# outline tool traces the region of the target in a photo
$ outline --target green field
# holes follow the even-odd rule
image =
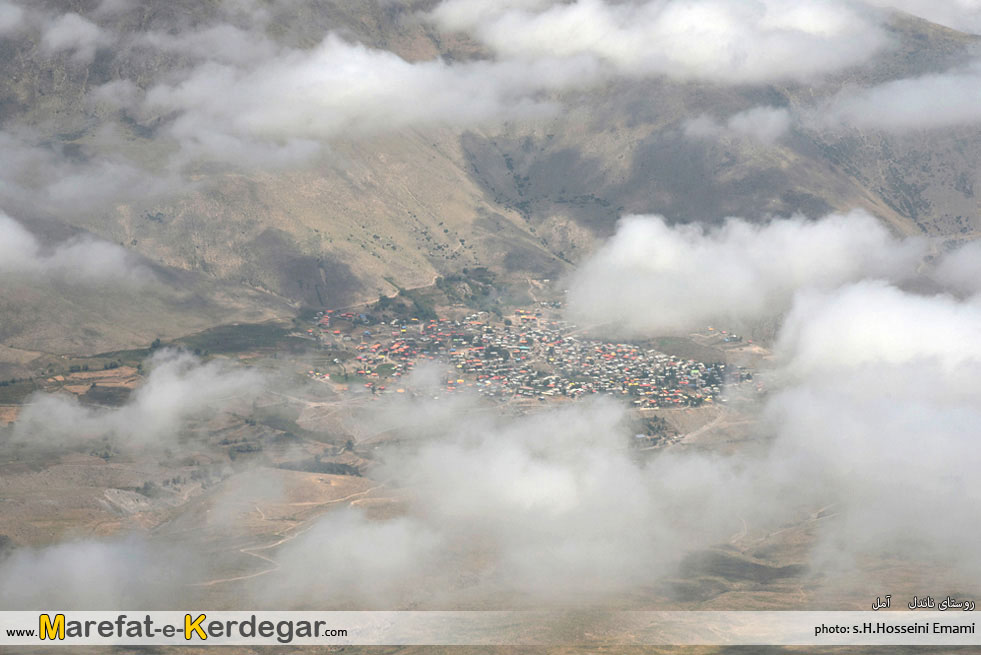
[[[261,350],[275,350],[284,349],[291,350],[308,348],[312,343],[300,338],[289,336],[289,329],[279,324],[264,323],[221,326],[174,340],[173,345],[181,346],[198,354],[225,354]]]

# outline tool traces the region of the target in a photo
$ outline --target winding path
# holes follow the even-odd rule
[[[238,552],[248,556],[257,558],[273,566],[251,574],[215,579],[206,582],[192,583],[185,586],[200,587],[208,587],[221,584],[252,579],[278,570],[280,566],[276,561],[258,552],[273,549],[307,532],[313,526],[310,526],[303,530],[297,531],[287,536],[283,536],[279,533],[282,538],[272,543],[260,546],[255,546],[238,549]],[[383,483],[367,489],[341,498],[322,502],[306,503],[291,503],[290,506],[297,505],[327,505],[344,502],[359,496],[364,496],[384,486]],[[256,509],[263,520],[267,519],[261,509],[256,504]],[[297,526],[288,527],[286,531],[293,531]],[[309,519],[305,522],[309,522],[314,519]]]

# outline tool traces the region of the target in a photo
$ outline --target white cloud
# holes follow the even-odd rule
[[[981,432],[981,349],[969,341],[981,332],[981,306],[944,296],[913,296],[881,282],[864,281],[798,296],[775,347],[780,364],[765,400],[760,435],[769,436],[737,456],[707,456],[693,449],[667,449],[641,464],[629,455],[630,419],[626,408],[602,398],[521,417],[496,417],[456,405],[451,412],[467,420],[447,420],[446,414],[400,398],[397,410],[406,425],[422,421],[400,445],[378,453],[384,463],[371,474],[399,490],[408,507],[405,515],[393,521],[374,520],[353,510],[329,514],[277,554],[281,575],[259,578],[253,594],[296,606],[312,606],[325,596],[341,607],[444,607],[449,603],[551,604],[584,594],[597,604],[678,574],[677,564],[689,553],[724,543],[742,534],[780,532],[822,509],[823,520],[809,524],[816,540],[808,557],[814,573],[838,585],[840,571],[870,556],[889,555],[963,574],[981,571],[975,544],[981,532],[972,525],[951,524],[950,516],[969,516],[981,498],[981,487],[974,474],[981,461],[975,441]],[[785,242],[765,237],[772,256],[781,257]]]
[[[975,241],[962,245],[953,251],[942,256],[936,266],[934,277],[948,288],[961,293],[974,294],[981,293],[981,241]]]
[[[35,237],[20,224],[4,214],[0,214],[0,272],[12,272],[31,271],[38,267],[39,261],[39,245]]]
[[[772,144],[781,137],[791,128],[791,115],[787,109],[767,106],[758,106],[732,115],[723,124],[706,114],[685,122],[683,127],[685,134],[692,138],[746,137],[766,144]]]
[[[279,54],[280,49],[276,44],[263,34],[226,24],[220,24],[196,30],[175,33],[156,31],[139,34],[136,41],[138,46],[165,53],[178,54],[182,56],[224,63],[245,65],[251,63],[260,63],[271,59]]]
[[[834,128],[843,125],[868,129],[901,130],[940,128],[978,123],[981,119],[981,63],[975,62],[966,68],[912,78],[904,78],[868,88],[846,88],[814,110],[809,122],[815,126]]]
[[[880,7],[897,9],[950,28],[975,34],[981,32],[981,3],[977,0],[863,0],[868,4]]]
[[[616,235],[580,267],[573,277],[568,299],[571,313],[579,323],[608,324],[628,332],[651,333],[690,329],[718,319],[749,321],[775,316],[789,307],[793,293],[802,288],[828,289],[869,276],[900,277],[910,274],[925,251],[925,242],[917,239],[897,240],[873,217],[858,211],[843,215],[832,215],[813,222],[802,218],[771,221],[755,225],[740,219],[728,219],[722,226],[706,229],[699,225],[668,225],[661,216],[633,216],[622,219]]]
[[[542,2],[493,3],[449,0],[431,14],[443,27],[473,31],[495,48],[497,59],[447,63],[441,59],[409,62],[391,52],[348,42],[332,34],[310,51],[280,47],[261,32],[223,24],[172,34],[158,30],[138,37],[135,47],[192,58],[199,63],[150,87],[146,94],[118,80],[94,91],[94,100],[116,104],[147,120],[167,116],[167,132],[180,142],[182,158],[209,157],[237,163],[278,166],[299,163],[318,154],[324,141],[377,134],[407,128],[448,125],[468,127],[510,119],[541,116],[560,107],[550,94],[597,83],[612,75],[668,75],[733,83],[808,77],[862,61],[886,42],[880,30],[863,12],[836,0],[806,6],[779,0],[739,5],[712,0],[610,4],[595,0],[561,4]],[[726,127],[732,133],[771,143],[787,130],[790,118],[784,109],[758,108],[730,117]]]
[[[419,522],[403,517],[381,522],[367,520],[363,514],[353,509],[343,509],[328,514],[317,521],[311,529],[282,548],[277,558],[281,564],[273,581],[263,581],[259,597],[277,607],[319,607],[327,597],[334,606],[353,601],[368,607],[400,607],[423,589],[431,588],[434,577],[439,574],[438,558],[444,554],[440,535]]]
[[[263,378],[254,371],[233,368],[218,360],[205,363],[187,353],[165,350],[155,354],[146,364],[152,369],[145,383],[134,391],[126,405],[115,409],[95,409],[84,407],[73,398],[57,395],[39,393],[32,396],[17,421],[13,439],[25,443],[60,444],[106,436],[117,438],[121,446],[151,447],[173,444],[184,421],[206,410],[227,405],[243,398],[251,399],[263,389]]]
[[[666,75],[728,83],[756,83],[784,79],[805,79],[863,62],[888,42],[876,21],[854,4],[830,0],[806,3],[783,0],[766,0],[738,3],[709,0],[678,2],[667,0],[616,3],[599,0],[577,0],[567,3],[526,2],[490,4],[482,0],[446,0],[432,12],[432,17],[444,29],[468,31],[503,57],[526,58],[592,56],[626,75]]]
[[[727,127],[737,134],[749,136],[765,143],[773,143],[790,129],[791,118],[787,109],[773,107],[755,107],[736,114],[730,117],[727,122]]]
[[[581,593],[589,593],[591,602],[601,602],[626,589],[651,583],[672,572],[684,554],[738,532],[741,516],[752,518],[772,507],[772,503],[748,503],[757,482],[740,474],[737,462],[694,455],[661,457],[642,467],[631,457],[629,420],[625,408],[610,400],[581,403],[518,418],[491,418],[473,407],[457,409],[458,420],[448,423],[436,418],[413,439],[379,454],[385,462],[372,474],[403,490],[410,509],[405,516],[391,521],[375,521],[352,511],[330,513],[277,554],[280,575],[260,578],[254,590],[257,598],[273,598],[292,606],[311,606],[327,596],[335,606],[404,607],[422,603],[429,607],[466,598],[506,598],[508,603],[529,600],[561,603]],[[426,420],[432,413],[424,402],[402,407],[405,424]]]
[[[950,516],[970,515],[981,494],[974,472],[980,463],[975,442],[981,431],[981,298],[912,294],[874,277],[902,279],[926,253],[924,240],[896,240],[865,214],[815,221],[775,221],[757,228],[740,222],[709,231],[691,227],[669,227],[661,220],[634,218],[581,270],[570,293],[573,308],[589,319],[623,325],[645,337],[671,328],[692,327],[724,314],[739,317],[785,314],[774,348],[777,369],[766,374],[769,392],[764,401],[763,432],[776,436],[772,446],[761,458],[746,462],[746,475],[770,481],[762,492],[782,497],[767,512],[786,512],[793,506],[825,508],[829,517],[818,529],[811,560],[816,570],[829,576],[883,550],[918,563],[928,562],[955,574],[977,574],[981,561],[970,546],[981,535],[974,527],[952,526]],[[967,295],[977,291],[977,248],[974,243],[941,259],[932,276]],[[762,490],[747,488],[751,497]]]
[[[16,221],[0,211],[0,274],[56,275],[60,278],[73,283],[85,283],[142,284],[153,278],[151,272],[134,261],[133,257],[122,247],[89,237],[74,238],[48,249],[43,248],[37,238]]]
[[[144,539],[129,537],[101,541],[92,539],[66,542],[41,548],[21,548],[0,563],[0,607],[6,610],[17,610],[58,608],[86,610],[134,607],[168,609],[181,600],[182,592],[181,585],[190,580],[196,569],[194,554],[152,545]]]
[[[11,33],[21,27],[24,23],[25,13],[23,9],[17,5],[10,2],[0,0],[0,35]]]
[[[121,140],[109,129],[104,129],[93,136],[91,146],[82,147],[82,157],[69,157],[60,145],[46,142],[42,135],[28,131],[0,132],[0,204],[9,207],[29,207],[34,211],[64,215],[93,210],[106,210],[121,202],[147,199],[172,191],[180,185],[186,189],[189,182],[177,180],[177,176],[171,169],[155,173],[138,166],[116,153]],[[121,84],[113,87],[113,91],[121,102],[129,86]]]
[[[971,545],[981,536],[975,526],[951,518],[969,515],[981,498],[981,486],[974,475],[981,461],[976,442],[981,430],[981,350],[976,336],[981,333],[981,304],[976,300],[960,301],[947,296],[916,296],[878,282],[862,282],[833,292],[801,296],[787,318],[776,348],[783,365],[783,384],[767,401],[767,422],[780,435],[769,460],[788,475],[806,481],[816,498],[822,495],[838,516],[823,529],[818,553],[830,562],[863,554],[898,553],[940,566],[943,570],[975,575],[981,570],[981,560]]]
[[[713,458],[678,449],[639,466],[624,446],[631,434],[625,409],[611,402],[587,403],[527,417],[484,420],[470,405],[396,406],[395,421],[411,434],[401,448],[384,454],[377,474],[402,490],[409,508],[404,517],[379,522],[357,511],[332,512],[274,553],[281,569],[255,579],[256,598],[308,607],[329,601],[396,605],[482,593],[552,599],[586,590],[599,599],[662,579],[688,551],[725,542],[746,520],[753,528],[778,523],[798,507],[833,502],[840,518],[819,526],[824,540],[839,536],[849,554],[874,548],[881,536],[919,539],[929,552],[953,552],[974,567],[976,534],[949,528],[951,512],[973,513],[981,494],[971,475],[980,463],[974,441],[981,432],[981,307],[976,300],[915,296],[867,278],[899,279],[911,272],[925,252],[924,241],[895,239],[870,216],[857,212],[813,221],[797,218],[754,225],[735,218],[716,228],[668,225],[662,217],[628,217],[614,238],[577,272],[569,297],[578,322],[612,322],[637,335],[690,328],[721,318],[752,320],[788,312],[776,348],[782,365],[767,403],[767,426],[777,434],[776,446],[762,459]],[[873,22],[843,3],[724,2],[564,3],[449,0],[434,13],[444,27],[471,31],[504,59],[496,61],[411,63],[393,54],[329,37],[309,52],[279,48],[260,38],[249,51],[250,33],[225,26],[182,35],[148,34],[142,46],[204,60],[144,93],[131,83],[115,82],[100,89],[95,98],[139,112],[177,115],[170,132],[189,153],[270,164],[301,160],[318,152],[322,140],[428,125],[467,125],[554,110],[549,93],[600,79],[600,74],[667,75],[729,83],[805,78],[862,61],[886,41]],[[170,352],[156,355],[148,381],[120,409],[91,409],[61,397],[36,395],[16,423],[15,439],[48,443],[108,435],[135,446],[170,443],[188,418],[263,388],[258,375]],[[142,546],[82,542],[19,554],[0,566],[0,597],[8,607],[140,603],[132,587],[149,556]],[[838,121],[899,128],[975,120],[976,73],[968,71],[897,82],[834,101]],[[132,169],[115,161],[87,167],[9,137],[0,153],[6,171],[0,191],[22,199],[35,195],[30,179],[55,179],[43,188],[62,208],[91,197],[116,196],[135,186]],[[51,271],[108,280],[133,266],[122,248],[82,239],[46,249],[18,222],[0,214],[0,273]],[[771,142],[786,132],[791,118],[784,108],[758,107],[724,119],[698,118],[687,126],[691,135],[733,135]],[[940,260],[934,277],[962,293],[977,293],[979,249],[973,244]],[[91,58],[104,40],[90,28],[62,17],[68,27],[48,33],[49,49]],[[929,96],[944,93],[958,107],[940,107]]]
[[[802,375],[828,368],[837,369],[873,362],[901,365],[928,358],[949,369],[969,360],[981,360],[981,341],[976,338],[981,332],[981,304],[976,300],[961,302],[949,296],[919,296],[908,294],[880,282],[865,282],[849,286],[835,293],[800,294],[785,320],[777,350],[792,354],[787,366],[794,374]]]
[[[81,63],[89,63],[93,60],[98,48],[108,46],[113,42],[111,36],[96,24],[76,13],[66,13],[52,20],[44,26],[41,38],[42,48],[49,53],[70,52],[74,61]]]
[[[538,96],[543,89],[579,84],[593,73],[588,61],[537,62],[533,65],[486,61],[455,64],[434,60],[411,63],[388,51],[371,49],[330,35],[317,47],[309,51],[286,51],[253,67],[206,62],[177,84],[159,84],[148,91],[145,103],[146,112],[179,112],[170,130],[189,152],[200,151],[234,160],[246,154],[253,145],[259,148],[257,159],[262,159],[272,147],[300,157],[316,152],[318,140],[359,136],[417,126],[474,125],[507,117],[535,116],[554,109],[554,105]]]

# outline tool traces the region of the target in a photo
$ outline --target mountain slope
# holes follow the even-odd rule
[[[561,110],[551,115],[459,126],[402,128],[386,133],[331,138],[325,153],[305,162],[273,166],[235,165],[195,159],[175,169],[171,116],[143,114],[92,100],[94,88],[124,78],[145,89],[194,63],[189,52],[149,50],[132,45],[145,35],[200,30],[217,22],[245,25],[245,19],[219,2],[147,2],[106,17],[96,13],[97,1],[53,1],[37,5],[50,11],[76,11],[121,36],[114,47],[100,46],[88,62],[42,51],[35,31],[0,40],[0,72],[7,81],[0,95],[0,111],[8,161],[20,167],[0,192],[3,208],[50,246],[81,232],[118,244],[158,271],[152,290],[118,293],[110,286],[61,285],[29,278],[0,288],[0,343],[24,350],[60,353],[131,347],[225,322],[287,317],[302,307],[342,306],[417,286],[468,267],[485,266],[507,279],[557,278],[611,234],[620,215],[659,212],[671,221],[712,223],[734,214],[756,220],[799,213],[814,217],[833,211],[864,207],[904,234],[922,233],[954,239],[975,238],[981,226],[974,188],[980,184],[981,136],[973,129],[941,129],[902,135],[854,128],[830,130],[799,122],[774,141],[723,132],[710,137],[691,135],[687,121],[704,114],[715,122],[762,105],[804,115],[847,84],[863,87],[902,77],[940,71],[965,62],[976,50],[978,39],[899,14],[889,27],[898,44],[866,64],[845,70],[819,84],[723,85],[658,78],[610,81],[546,94]],[[263,34],[281,47],[312,48],[331,30],[372,47],[389,49],[408,61],[483,61],[490,53],[462,34],[441,33],[417,15],[434,4],[348,3],[311,0],[289,8],[270,3]],[[92,202],[77,202],[79,189],[92,188]]]

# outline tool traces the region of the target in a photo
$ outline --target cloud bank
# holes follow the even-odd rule
[[[90,91],[88,100],[102,112],[111,106],[125,112],[125,120],[152,127],[155,141],[175,140],[180,150],[164,155],[167,171],[150,172],[123,156],[97,156],[81,164],[54,152],[39,176],[13,160],[2,184],[23,197],[42,180],[53,180],[49,203],[60,211],[172,191],[177,171],[202,160],[271,168],[303,164],[317,158],[331,140],[368,137],[405,129],[445,126],[470,128],[553,113],[563,105],[562,94],[619,77],[666,77],[729,85],[811,80],[865,62],[890,44],[883,12],[862,2],[827,0],[803,4],[786,0],[735,3],[719,0],[610,2],[602,0],[488,2],[484,0],[445,0],[421,18],[442,30],[466,32],[484,44],[492,55],[486,59],[409,61],[388,50],[365,46],[329,32],[309,50],[289,47],[271,36],[272,15],[285,6],[251,2],[223,3],[209,20],[190,28],[185,25],[117,34],[114,21],[135,7],[124,0],[107,0],[89,13],[57,13],[0,2],[0,33],[31,25],[46,56],[64,56],[79,64],[91,63],[99,50],[111,47],[121,60],[140,62],[139,70],[155,70],[152,75],[110,81]],[[973,73],[962,79],[902,81],[898,86],[841,96],[826,113],[827,125],[864,124],[902,129],[908,122],[947,125],[976,119]],[[690,120],[687,131],[696,136],[732,135],[772,143],[788,130],[789,118],[784,110],[760,107],[733,116],[721,123],[705,117]],[[934,4],[908,0],[901,8],[969,25],[978,8],[966,0]],[[106,143],[103,152],[125,153],[121,143]],[[938,97],[964,99],[936,106]],[[148,188],[148,193],[133,197],[133,189]],[[910,94],[923,99],[911,104],[904,100]]]
[[[981,3],[974,0],[863,0],[870,5],[890,9],[897,9],[953,29],[975,34],[981,33]]]
[[[22,26],[24,21],[25,13],[22,8],[15,4],[3,0],[0,4],[0,35],[7,34],[13,32]]]
[[[793,294],[800,288],[827,289],[867,277],[899,278],[911,274],[925,251],[926,242],[916,239],[898,240],[870,215],[858,211],[843,215],[835,214],[813,222],[800,218],[752,224],[740,219],[728,219],[723,225],[709,229],[698,225],[670,225],[660,216],[633,216],[622,219],[615,236],[579,268],[572,278],[568,296],[570,316],[582,324],[610,324],[633,334],[652,334],[688,330],[721,319],[747,322],[776,316],[789,307]]]
[[[934,272],[934,277],[946,287],[954,291],[965,294],[976,294],[981,293],[981,241],[974,241],[962,245],[955,250],[944,255],[938,263]]]
[[[66,146],[49,140],[32,130],[0,130],[0,199],[6,207],[17,207],[63,215],[89,211],[107,210],[119,203],[151,198],[192,186],[193,182],[181,180],[173,168],[152,171],[138,165],[118,152],[121,141],[109,126],[94,135],[91,144],[83,145],[70,155]]]
[[[32,152],[25,166],[22,147],[0,158],[12,161],[1,185],[25,199],[41,180],[57,180],[44,186],[54,210],[65,211],[174,191],[179,173],[203,161],[218,161],[236,166],[270,168],[301,165],[317,159],[332,140],[369,137],[406,129],[442,127],[472,128],[553,114],[570,100],[570,92],[622,77],[666,77],[728,85],[810,80],[865,62],[890,44],[881,10],[857,1],[826,0],[804,4],[783,0],[732,3],[720,0],[607,2],[603,0],[487,2],[483,0],[445,0],[421,18],[446,31],[466,31],[491,51],[487,59],[410,61],[388,50],[358,44],[329,31],[312,49],[293,48],[272,37],[272,15],[284,6],[250,2],[225,3],[203,24],[131,33],[114,33],[113,21],[133,8],[132,3],[108,0],[86,15],[26,10],[7,1],[0,5],[0,33],[28,23],[37,29],[46,56],[65,56],[80,64],[91,63],[99,50],[111,47],[121,61],[141,63],[136,69],[155,73],[112,80],[89,91],[88,104],[104,116],[118,109],[117,119],[142,126],[168,153],[160,153],[166,171],[149,171],[124,155],[124,143],[105,142],[93,152],[85,162],[71,161],[60,153]],[[760,106],[719,122],[704,116],[690,120],[685,130],[692,136],[735,136],[772,144],[788,130],[791,119],[785,110]],[[862,123],[869,103],[896,115],[875,124],[903,123],[901,102],[882,102],[875,96],[841,97],[825,117],[836,125]],[[939,125],[962,120],[978,104],[959,86],[964,102],[925,113]],[[31,174],[45,158],[43,175]],[[926,89],[924,103],[938,96]],[[894,89],[880,92],[892,99]]]
[[[685,79],[699,79],[729,84],[806,79],[863,62],[889,42],[875,19],[853,3],[829,1],[800,3],[776,0],[742,3],[702,0],[681,3],[662,0],[616,3],[599,0],[578,0],[568,3],[536,2],[489,3],[484,0],[446,0],[431,13],[433,18],[442,29],[469,32],[503,58],[595,57],[620,75],[665,75]]]
[[[18,418],[12,437],[15,442],[60,445],[103,437],[113,438],[122,447],[162,447],[177,443],[183,423],[191,417],[227,406],[232,402],[252,399],[263,389],[263,377],[255,371],[232,368],[218,359],[205,363],[190,354],[167,349],[154,354],[147,362],[150,372],[144,384],[134,391],[129,401],[121,408],[105,409],[84,407],[73,397],[39,393],[31,397]]]
[[[717,262],[721,271],[767,291],[790,307],[776,340],[771,392],[763,401],[760,440],[738,454],[710,455],[695,449],[669,449],[639,463],[627,446],[635,429],[627,407],[605,397],[514,418],[485,411],[465,396],[448,405],[396,396],[391,407],[403,427],[401,442],[381,449],[371,475],[406,503],[404,514],[382,520],[356,508],[331,511],[273,553],[277,569],[249,582],[249,602],[280,608],[381,608],[522,605],[603,604],[677,576],[690,553],[740,541],[748,526],[758,534],[783,529],[823,509],[808,563],[817,578],[860,566],[866,558],[887,553],[971,575],[981,571],[973,527],[950,524],[951,513],[969,515],[981,497],[974,442],[981,431],[981,348],[981,306],[976,298],[915,295],[870,277],[905,273],[924,254],[921,242],[896,240],[863,213],[809,222],[797,218],[754,227],[739,220],[709,231],[639,219],[658,239],[627,242],[677,250],[674,260],[660,259],[658,278],[697,275],[701,256]],[[148,381],[122,409],[93,412],[56,398],[36,399],[16,426],[18,438],[36,440],[49,433],[113,434],[136,445],[167,442],[187,416],[262,387],[252,375],[168,351],[157,355]],[[126,582],[107,575],[90,589],[79,573],[64,590],[85,589],[84,599],[127,597]],[[18,565],[0,565],[0,577],[15,579],[59,552],[52,549],[19,553]],[[26,605],[62,592],[46,583],[8,597]],[[692,305],[683,320],[701,316],[707,301],[698,292],[671,298]],[[117,545],[66,544],[98,562]],[[705,295],[724,305],[733,291],[712,277]],[[644,319],[644,334],[654,334],[662,319]],[[850,245],[839,240],[855,226],[858,240]],[[166,566],[166,555],[151,554],[157,566]],[[118,555],[141,561],[140,551]]]
[[[753,518],[775,508],[771,504],[743,505],[756,483],[740,473],[737,463],[699,456],[657,458],[648,465],[637,465],[627,446],[632,434],[626,409],[613,401],[597,400],[517,418],[492,417],[469,410],[468,420],[447,424],[436,420],[416,438],[384,453],[382,465],[372,474],[409,498],[409,513],[393,520],[377,521],[354,509],[331,512],[277,553],[278,575],[259,578],[252,593],[279,606],[315,606],[400,607],[506,598],[506,603],[543,602],[563,604],[603,603],[626,589],[655,582],[674,570],[682,557],[692,549],[712,544],[739,531],[740,516]],[[407,424],[428,414],[423,401],[404,412]],[[708,475],[715,476],[713,485],[704,484]]]
[[[981,561],[971,547],[978,531],[950,523],[950,515],[968,515],[981,497],[981,487],[972,473],[980,462],[973,443],[981,432],[981,353],[955,348],[981,327],[980,308],[943,296],[920,298],[880,282],[860,282],[795,302],[776,348],[781,363],[774,390],[764,403],[761,433],[773,439],[762,451],[741,457],[707,456],[694,450],[669,450],[639,465],[624,446],[631,435],[625,407],[602,400],[529,416],[434,431],[414,445],[389,453],[379,474],[411,498],[409,514],[393,521],[376,521],[355,510],[330,513],[278,555],[286,578],[266,579],[253,593],[294,606],[336,605],[366,607],[440,606],[505,598],[507,603],[561,604],[584,597],[597,604],[677,575],[686,554],[738,539],[743,523],[763,533],[822,510],[829,517],[820,523],[808,562],[815,576],[835,576],[883,553],[973,574],[981,573]]]
[[[184,592],[182,585],[193,578],[197,565],[194,553],[159,547],[137,536],[103,540],[92,539],[72,541],[41,548],[21,548],[0,563],[0,607],[6,610],[46,610],[52,608],[87,610],[122,609],[132,607],[170,609],[181,602]]]
[[[801,293],[785,319],[777,345],[777,351],[792,354],[786,367],[796,375],[808,375],[829,368],[855,367],[868,363],[904,365],[923,359],[950,370],[967,361],[981,360],[981,344],[973,335],[981,334],[981,305],[976,298],[960,301],[948,296],[920,296],[906,293],[880,282],[865,282],[845,287],[830,295]]]
[[[981,120],[981,63],[976,61],[964,68],[912,78],[903,78],[868,88],[846,88],[813,112],[808,122],[816,126],[832,129],[843,125],[857,128],[896,131],[943,128],[974,124]]]
[[[755,527],[793,518],[799,510],[833,504],[838,518],[822,531],[822,556],[840,559],[875,551],[882,537],[896,538],[918,556],[952,551],[968,569],[978,564],[970,546],[979,535],[946,524],[951,512],[972,516],[981,492],[970,474],[978,467],[973,440],[981,433],[978,300],[915,296],[871,278],[902,279],[925,255],[925,243],[894,238],[868,215],[854,213],[753,225],[735,218],[714,229],[669,225],[661,217],[629,217],[612,240],[574,277],[569,304],[578,322],[616,323],[639,336],[691,328],[718,319],[755,320],[789,311],[776,346],[781,368],[766,407],[766,425],[776,443],[764,458],[745,459],[669,451],[639,466],[623,447],[632,434],[624,407],[605,400],[518,419],[479,419],[466,406],[447,412],[408,408],[398,418],[411,423],[418,439],[388,454],[377,474],[411,498],[407,516],[379,523],[358,510],[332,512],[277,552],[280,572],[256,579],[256,598],[304,607],[329,602],[387,606],[500,596],[553,600],[586,591],[599,600],[663,579],[689,551],[727,542],[746,521]],[[471,32],[500,59],[454,63],[437,60],[414,62],[330,35],[309,52],[280,47],[243,29],[222,26],[182,35],[152,33],[138,47],[190,57],[193,64],[144,90],[123,82],[100,88],[94,97],[145,117],[172,117],[165,130],[183,146],[183,154],[276,166],[314,156],[324,140],[430,125],[468,125],[509,117],[538,116],[555,108],[553,93],[612,75],[661,75],[726,84],[806,79],[862,62],[888,43],[875,22],[851,4],[727,3],[482,2],[449,0],[432,14],[443,28]],[[147,383],[119,410],[90,409],[60,397],[36,396],[15,426],[15,440],[61,443],[65,435],[110,436],[135,447],[172,443],[186,418],[263,388],[258,376],[170,352],[157,354]],[[81,542],[21,553],[0,569],[5,604],[50,606],[83,597],[85,608],[115,602],[141,604],[130,590],[145,560],[167,561],[138,544]],[[959,73],[903,80],[835,100],[830,113],[839,122],[900,129],[976,120],[973,68]],[[54,267],[82,272],[93,261],[111,264],[92,275],[110,277],[122,249],[83,241],[45,251],[19,223],[0,215],[0,268],[23,274]],[[92,181],[118,179],[110,161],[95,169],[76,165],[58,153],[27,147],[2,149],[24,179],[41,167],[55,172],[64,206],[94,187],[103,195],[122,194],[131,183],[101,186]],[[788,129],[785,109],[758,108],[718,121],[688,124],[694,135],[735,134],[772,142]],[[65,14],[45,30],[43,48],[85,61],[107,42],[98,27]],[[941,260],[935,277],[963,294],[975,293],[976,247],[970,246]],[[0,30],[19,28],[24,17],[1,3]],[[104,2],[104,11],[119,11],[124,3]],[[959,101],[935,105],[940,93]],[[26,571],[52,571],[40,581]]]
[[[732,115],[723,123],[706,114],[686,121],[683,127],[685,135],[694,138],[744,137],[756,140],[765,144],[773,144],[790,129],[792,121],[790,113],[786,108],[759,106]]]
[[[464,61],[407,61],[390,51],[368,47],[328,33],[314,49],[301,50],[278,45],[263,32],[268,13],[253,6],[244,7],[254,23],[248,28],[224,22],[175,33],[154,31],[139,35],[129,46],[140,52],[179,56],[191,62],[141,89],[125,81],[114,81],[92,92],[95,100],[112,103],[149,123],[166,116],[166,132],[181,144],[180,164],[198,158],[261,166],[293,165],[319,155],[325,141],[370,136],[402,129],[439,126],[472,127],[509,120],[538,117],[558,110],[558,94],[621,76],[661,76],[733,84],[809,79],[863,62],[889,43],[876,14],[854,3],[830,0],[805,6],[784,0],[737,4],[709,0],[687,3],[653,0],[646,2],[611,3],[595,0],[560,3],[534,1],[489,3],[478,0],[446,0],[426,17],[442,29],[469,32],[491,48],[494,58]],[[758,108],[730,118],[726,130],[770,143],[788,129],[789,118],[782,109]]]
[[[977,298],[960,301],[947,295],[917,296],[879,282],[860,282],[832,292],[801,295],[788,315],[776,347],[784,383],[766,402],[766,421],[779,436],[771,456],[772,465],[782,467],[834,502],[838,517],[823,530],[815,557],[826,559],[821,566],[855,564],[857,557],[890,551],[970,576],[981,574],[981,561],[970,545],[981,535],[976,527],[951,518],[968,515],[981,497],[981,486],[973,472],[980,462],[976,441],[981,433],[981,351],[976,342],[981,330],[981,306]]]
[[[634,334],[646,336],[699,326],[722,315],[746,319],[784,314],[774,347],[776,369],[767,374],[770,393],[763,402],[761,431],[774,440],[764,455],[746,464],[752,476],[771,481],[768,490],[786,499],[779,507],[810,506],[835,517],[820,528],[810,560],[816,572],[832,575],[843,570],[861,571],[863,558],[888,553],[970,576],[981,572],[981,561],[969,546],[980,535],[974,528],[951,523],[950,517],[968,515],[981,496],[981,487],[972,472],[978,464],[975,443],[981,432],[981,346],[981,299],[977,279],[978,246],[974,242],[942,257],[928,276],[962,295],[923,295],[901,290],[884,279],[899,280],[911,273],[926,252],[924,240],[897,240],[863,213],[808,222],[796,219],[755,226],[732,220],[712,231],[688,226],[668,227],[661,218],[637,217],[626,220],[617,235],[583,267],[570,291],[570,302],[581,318],[627,326]]]
[[[231,161],[254,154],[253,160],[267,160],[272,152],[285,162],[312,156],[323,140],[373,135],[409,127],[440,126],[473,126],[489,121],[543,115],[556,107],[540,94],[549,89],[575,86],[592,77],[591,62],[577,60],[541,61],[528,65],[524,63],[484,61],[449,64],[439,60],[409,62],[390,52],[366,47],[331,35],[310,51],[285,50],[252,66],[243,67],[211,60],[197,67],[179,82],[159,84],[148,90],[141,110],[145,113],[178,113],[169,131],[189,153],[201,152]]]
[[[911,294],[880,280],[863,280],[863,271],[879,272],[874,264],[867,269],[836,268],[816,287],[812,271],[791,294],[790,308],[774,346],[777,368],[768,374],[773,389],[762,401],[758,439],[735,455],[707,455],[696,449],[669,449],[642,463],[630,456],[631,418],[624,406],[604,398],[520,417],[490,417],[458,405],[453,411],[468,420],[455,422],[402,398],[399,412],[407,424],[423,421],[401,445],[382,453],[382,464],[371,474],[408,498],[408,512],[394,520],[377,520],[354,508],[328,514],[277,554],[283,576],[260,578],[253,590],[256,597],[295,607],[421,607],[502,602],[507,606],[604,603],[679,575],[687,554],[729,543],[740,544],[741,535],[780,532],[819,514],[807,560],[809,586],[863,575],[864,561],[885,555],[909,563],[934,565],[957,576],[981,574],[981,560],[973,547],[981,532],[949,517],[969,516],[981,498],[981,486],[974,473],[981,460],[974,443],[981,433],[981,307],[976,300]],[[768,258],[783,258],[788,242],[764,234],[757,239]],[[911,245],[896,241],[866,243],[886,247],[888,256]],[[830,221],[802,234],[810,241],[835,222]],[[785,229],[804,230],[802,221],[786,221]],[[716,302],[727,302],[717,289]]]
[[[130,253],[120,246],[86,236],[71,239],[47,249],[42,247],[36,237],[15,220],[0,211],[0,274],[56,275],[61,279],[74,283],[93,284],[143,284],[153,279],[150,271],[136,262]]]
[[[50,54],[68,52],[74,62],[81,64],[88,64],[92,62],[98,49],[112,44],[112,38],[96,24],[76,13],[72,12],[58,16],[44,27],[41,37],[41,46],[44,51]]]

